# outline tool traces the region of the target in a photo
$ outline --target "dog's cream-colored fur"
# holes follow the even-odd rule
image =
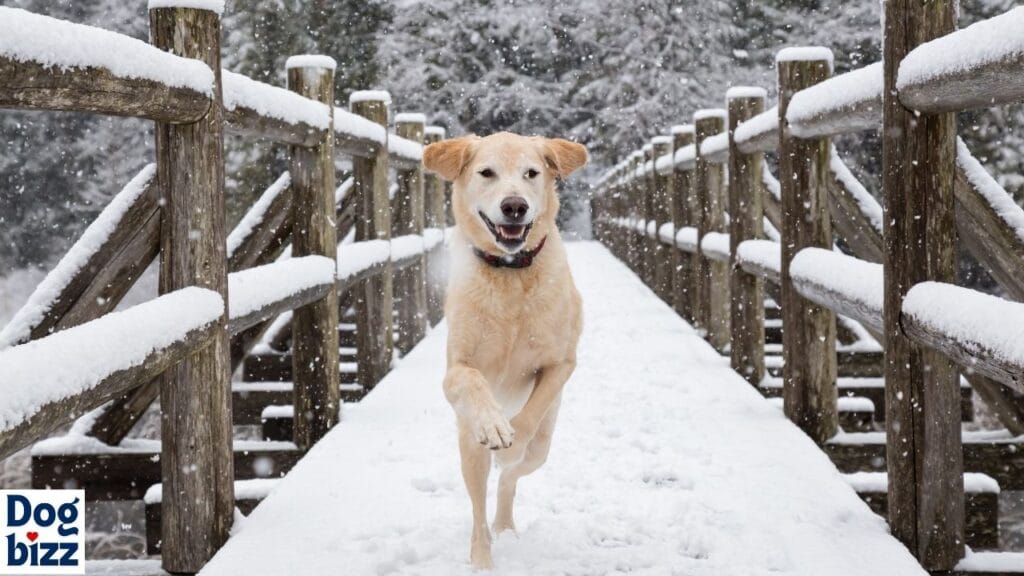
[[[585,164],[588,154],[583,146],[568,141],[501,133],[485,137],[469,136],[430,144],[423,152],[424,167],[453,182],[452,207],[457,228],[451,246],[452,262],[446,306],[449,333],[444,391],[456,414],[463,476],[471,500],[473,524],[469,561],[477,568],[491,568],[491,538],[486,511],[487,481],[493,453],[501,468],[493,530],[514,530],[512,506],[518,479],[540,468],[548,454],[564,385],[576,366],[576,346],[582,330],[581,299],[573,282],[556,221],[559,204],[555,184]],[[500,203],[507,197],[523,197],[529,204],[526,220],[533,224],[520,250],[533,250],[546,238],[545,244],[529,268],[493,268],[473,253],[473,247],[495,255],[507,255],[480,214],[497,223],[501,217]]]

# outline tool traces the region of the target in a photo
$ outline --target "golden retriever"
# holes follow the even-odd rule
[[[479,569],[492,567],[491,534],[487,524],[486,504],[487,482],[493,450],[501,467],[494,531],[514,530],[512,507],[518,479],[540,468],[548,454],[564,384],[575,368],[577,343],[582,329],[581,299],[573,282],[556,221],[559,205],[555,183],[587,163],[587,151],[582,145],[563,140],[500,133],[485,137],[467,136],[427,145],[422,156],[426,169],[453,183],[452,206],[456,226],[451,245],[451,270],[445,310],[449,328],[444,394],[456,413],[463,476],[472,504],[471,564]]]

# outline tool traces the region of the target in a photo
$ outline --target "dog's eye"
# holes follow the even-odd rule
[[[539,174],[538,170],[533,169],[529,169],[525,174],[528,179],[532,179],[536,178]]]
[[[495,176],[495,175],[494,171],[488,168],[486,168],[478,172],[479,174],[485,178],[491,178]]]

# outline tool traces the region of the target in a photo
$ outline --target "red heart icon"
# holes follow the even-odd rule
[[[33,532],[27,532],[26,537],[32,542],[33,542],[38,538],[39,534],[40,533],[36,532],[32,531]]]

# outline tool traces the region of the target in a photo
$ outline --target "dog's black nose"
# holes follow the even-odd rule
[[[503,214],[510,222],[518,222],[524,218],[529,208],[527,201],[521,197],[515,196],[511,196],[502,200],[500,207]]]

